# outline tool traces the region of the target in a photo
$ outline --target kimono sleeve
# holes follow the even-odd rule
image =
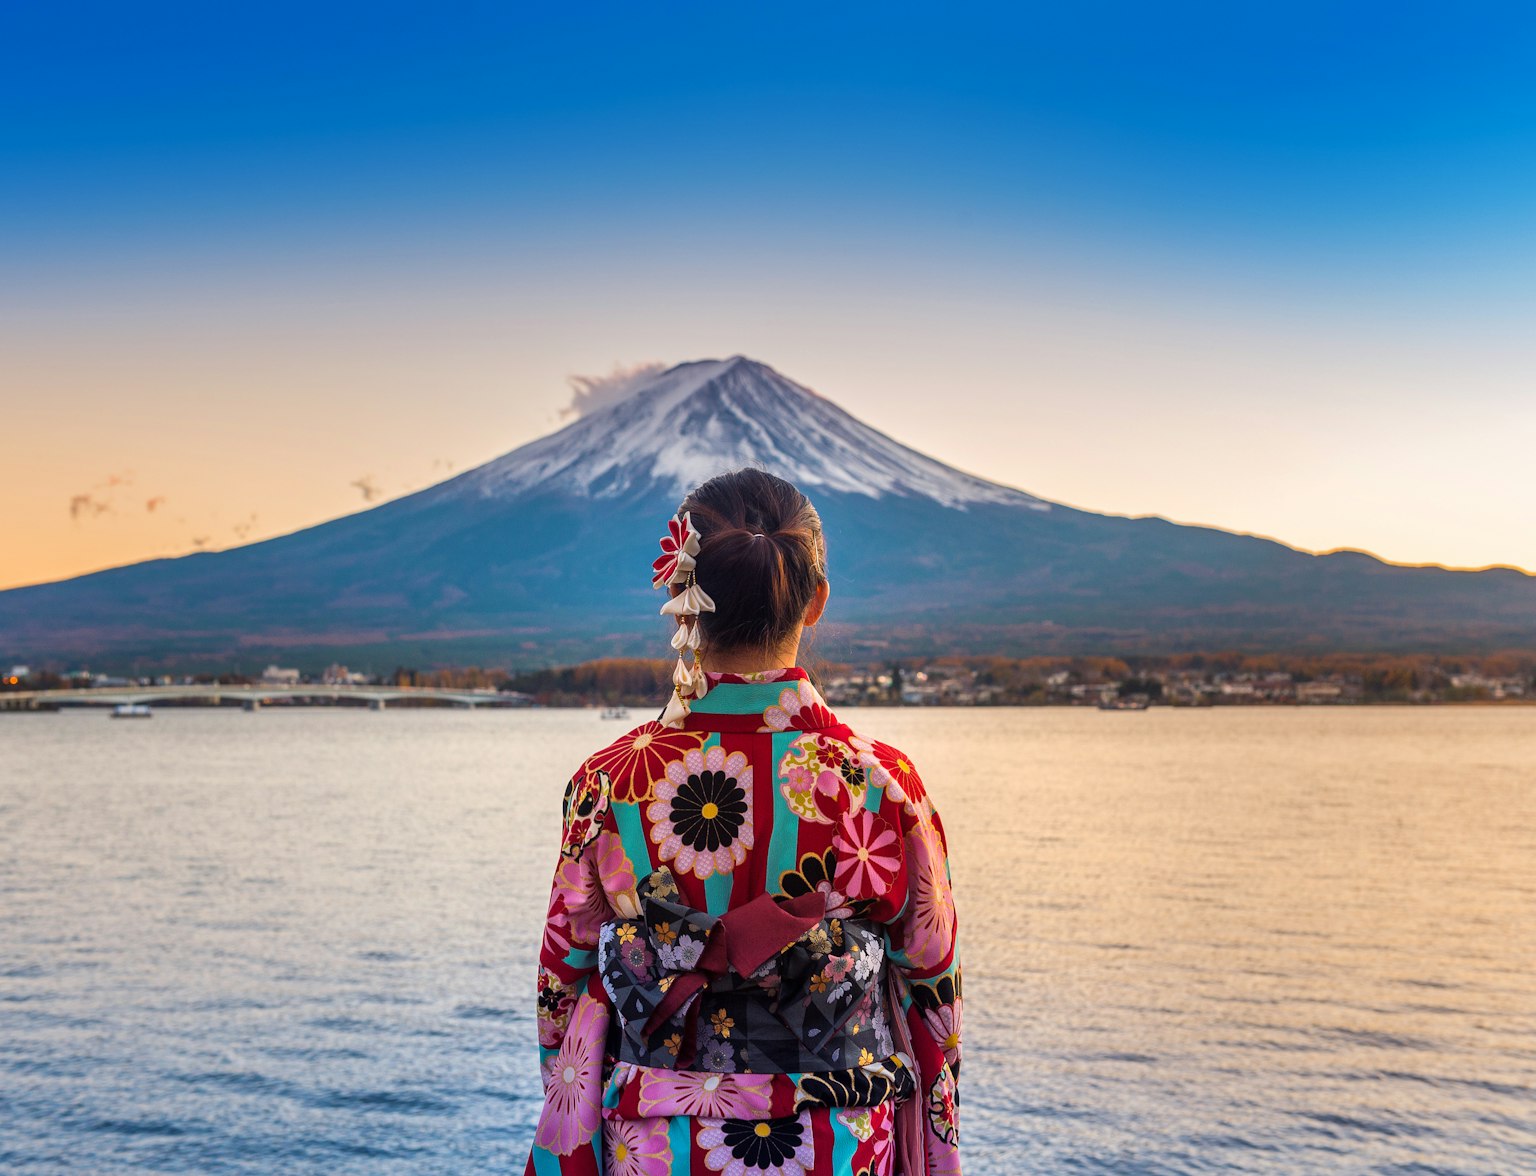
[[[906,899],[898,913],[886,925],[886,955],[896,974],[896,987],[913,1046],[920,1096],[924,1101],[923,1149],[929,1173],[958,1171],[958,1078],[961,1056],[961,976],[956,917],[946,839],[942,821],[908,757],[877,744],[887,778],[881,809],[900,831],[907,881]]]
[[[540,1067],[545,1097],[526,1171],[530,1173],[585,1176],[601,1172],[599,1128],[609,1010],[601,985],[594,983],[599,933],[610,912],[598,873],[596,845],[608,816],[608,779],[604,773],[588,773],[583,764],[567,786],[562,811],[562,835],[540,947],[537,975],[537,1019]]]

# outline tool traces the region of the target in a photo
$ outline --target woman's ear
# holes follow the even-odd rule
[[[818,585],[808,606],[802,622],[805,627],[811,627],[817,624],[824,612],[829,596],[830,589],[828,582],[824,581]]]

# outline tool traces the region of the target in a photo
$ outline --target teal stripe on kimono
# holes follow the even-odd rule
[[[706,901],[705,906],[707,913],[718,916],[729,910],[731,893],[734,883],[734,873],[715,873],[703,880]],[[707,755],[710,750],[722,746],[720,732],[711,732],[701,746],[701,751]]]
[[[540,1176],[561,1176],[560,1158],[547,1150],[534,1144],[532,1151],[532,1159],[535,1172]]]
[[[733,873],[722,874],[717,872],[704,879],[703,883],[706,899],[706,912],[719,917],[729,910],[734,877]]]
[[[848,1126],[842,1122],[837,1109],[832,1109],[828,1111],[833,1142],[833,1161],[831,1171],[839,1173],[852,1173],[854,1156],[860,1141]]]
[[[701,699],[690,700],[690,711],[702,714],[747,714],[764,711],[778,703],[786,689],[792,694],[796,693],[798,681],[780,681],[756,683],[728,683],[717,685]]]
[[[669,1127],[669,1141],[672,1153],[672,1160],[669,1170],[670,1176],[692,1176],[692,1140],[691,1135],[694,1119],[687,1116],[674,1116]]]
[[[643,878],[651,872],[652,868],[649,844],[641,820],[640,805],[626,803],[612,805],[612,815],[618,830],[623,848],[635,871],[637,878]]]
[[[796,855],[799,837],[799,817],[789,806],[781,786],[783,782],[776,772],[769,785],[773,790],[774,807],[773,830],[768,849],[766,888],[771,893],[779,893],[779,880],[784,872],[796,870],[798,863]],[[771,738],[772,760],[776,768],[781,763],[790,745],[803,733],[791,731],[774,734]]]
[[[864,804],[864,809],[877,814],[884,800],[885,786],[881,785],[872,785],[867,789]]]

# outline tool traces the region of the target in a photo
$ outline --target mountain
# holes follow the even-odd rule
[[[754,463],[789,478],[813,497],[827,527],[833,582],[831,620],[815,638],[821,655],[837,658],[940,652],[1136,652],[1203,648],[1467,651],[1536,644],[1536,577],[1508,568],[1474,572],[1390,565],[1359,551],[1314,556],[1273,541],[1211,528],[1085,512],[963,473],[896,442],[764,364],[740,357],[683,364],[651,377],[620,402],[590,412],[566,427],[426,490],[315,527],[235,549],[156,560],[0,593],[0,652],[18,661],[148,669],[262,664],[274,656],[309,667],[333,660],[383,670],[400,663],[542,664],[602,655],[667,653],[647,570],[666,520],[687,488],[721,470]]]

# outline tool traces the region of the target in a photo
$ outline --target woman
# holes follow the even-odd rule
[[[545,1101],[527,1171],[542,1174],[795,1176],[959,1173],[955,1083],[960,1061],[960,979],[944,832],[910,760],[884,743],[855,734],[830,711],[797,663],[801,634],[821,618],[828,597],[824,540],[817,511],[793,485],[759,470],[740,470],[706,481],[684,500],[653,567],[653,585],[671,591],[662,612],[676,618],[674,694],[663,713],[585,760],[566,789],[561,850],[540,954],[538,1020]]]

